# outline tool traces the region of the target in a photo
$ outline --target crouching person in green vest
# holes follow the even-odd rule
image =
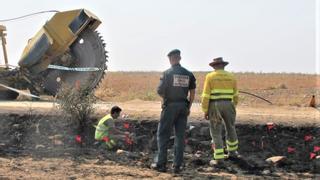
[[[110,114],[107,115],[100,119],[97,126],[96,127],[95,136],[95,140],[96,140],[100,143],[98,144],[103,144],[105,143],[108,149],[112,149],[117,145],[119,145],[119,142],[126,137],[126,133],[124,132],[123,132],[115,127],[115,120],[119,117],[122,110],[121,108],[117,106],[113,106],[111,109]]]

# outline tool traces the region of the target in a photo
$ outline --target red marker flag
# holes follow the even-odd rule
[[[105,136],[105,138],[104,136],[102,140],[105,142],[109,142],[110,141],[109,137]]]
[[[125,129],[129,129],[130,126],[129,123],[124,123],[123,125]]]
[[[313,139],[313,136],[309,135],[305,135],[304,137],[304,141],[307,141],[305,142],[310,141]]]
[[[316,152],[320,151],[320,146],[314,146],[314,151],[312,152]]]
[[[267,127],[269,131],[274,128],[274,123],[272,122],[268,122],[267,125]]]
[[[291,147],[288,147],[287,150],[288,153],[294,153],[295,152],[295,148]]]
[[[127,136],[125,137],[125,141],[128,145],[132,145],[133,143],[133,141]]]
[[[316,154],[314,153],[310,153],[310,159],[314,159],[316,156]]]
[[[81,143],[82,141],[82,139],[80,135],[76,135],[75,139],[77,143]]]

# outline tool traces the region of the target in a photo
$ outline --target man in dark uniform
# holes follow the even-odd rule
[[[158,147],[158,152],[157,156],[156,161],[151,167],[161,172],[166,172],[167,154],[167,147],[173,126],[175,129],[174,162],[173,163],[174,172],[178,174],[181,170],[181,166],[183,161],[183,157],[185,138],[184,138],[187,121],[187,116],[189,115],[191,106],[195,96],[196,80],[193,74],[189,71],[181,66],[180,63],[181,58],[179,49],[176,49],[171,51],[168,55],[169,60],[172,67],[164,72],[162,77],[161,77],[159,86],[157,91],[159,95],[163,98],[162,109],[160,121],[158,125],[157,137]]]

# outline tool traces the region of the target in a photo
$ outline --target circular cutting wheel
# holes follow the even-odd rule
[[[97,67],[100,69],[99,71],[89,72],[63,71],[64,70],[47,70],[47,74],[43,83],[44,89],[46,92],[55,95],[62,84],[65,83],[74,86],[79,83],[83,86],[89,87],[92,90],[97,86],[103,77],[107,66],[106,65],[107,57],[105,49],[105,45],[101,37],[98,32],[87,29],[80,34],[75,42],[71,45],[70,50],[70,54],[72,57],[72,62],[68,67],[78,68],[83,67]]]

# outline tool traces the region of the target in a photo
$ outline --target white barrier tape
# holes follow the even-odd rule
[[[35,98],[39,98],[40,100],[40,97],[32,94],[27,93],[17,89],[10,87],[0,83],[0,87],[1,86],[5,88],[16,92],[22,95],[23,95]]]
[[[53,65],[49,65],[48,68],[51,69],[63,70],[68,71],[72,71],[87,72],[91,72],[103,70],[103,69],[96,67],[82,67],[78,68],[80,67],[72,68],[63,66]]]

